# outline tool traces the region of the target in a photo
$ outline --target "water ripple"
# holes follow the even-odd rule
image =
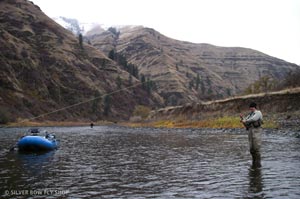
[[[64,197],[75,198],[300,198],[300,188],[300,141],[294,132],[283,134],[279,131],[265,131],[263,135],[262,158],[263,165],[261,169],[251,167],[251,156],[249,155],[247,134],[243,130],[205,129],[175,129],[108,127],[102,127],[98,126],[93,129],[82,127],[47,128],[48,131],[55,132],[60,141],[61,149],[45,154],[20,154],[16,152],[8,153],[7,150],[26,129],[22,128],[16,128],[1,130],[0,135],[0,197],[9,198],[5,193],[6,190],[32,190],[45,189],[68,190]],[[57,198],[54,194],[48,198]],[[23,198],[21,195],[14,198]]]

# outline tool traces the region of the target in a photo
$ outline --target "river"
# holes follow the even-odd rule
[[[247,132],[241,129],[175,129],[153,128],[134,128],[114,126],[96,126],[92,129],[88,127],[46,127],[40,129],[55,133],[60,142],[60,146],[58,150],[42,154],[23,154],[16,151],[9,152],[9,148],[15,144],[18,138],[24,134],[28,128],[0,128],[0,198],[99,198],[281,198],[300,198],[300,132],[277,130],[264,130],[263,135],[262,158],[262,168],[252,168],[248,146]]]

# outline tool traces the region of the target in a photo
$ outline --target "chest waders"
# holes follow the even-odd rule
[[[260,167],[261,165],[261,156],[260,152],[261,146],[261,133],[262,129],[259,127],[252,127],[254,126],[247,128],[248,132],[248,136],[249,142],[250,152],[252,156],[252,165],[255,166]]]

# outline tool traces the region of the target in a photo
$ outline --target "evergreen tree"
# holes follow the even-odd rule
[[[128,70],[127,67],[128,69],[128,64],[126,59],[123,55],[119,54],[116,52],[115,53],[115,59],[118,63],[119,64],[122,66],[123,66],[124,69]]]
[[[126,57],[114,51],[114,49],[113,49],[109,52],[108,57],[111,59],[115,61],[120,65],[129,73],[134,76],[134,77],[139,78],[139,74],[138,67],[133,64],[127,62],[127,61]]]
[[[144,75],[144,74],[141,75],[142,88],[145,89],[146,87],[146,83],[145,85],[146,79]]]
[[[113,49],[109,52],[108,56],[110,59],[115,60],[115,51]]]
[[[117,31],[117,29],[113,27],[109,27],[108,30],[109,31],[117,37],[118,37],[120,33],[121,32]]]
[[[209,77],[207,77],[207,85],[210,86],[211,86],[211,81]]]
[[[205,86],[203,81],[201,81],[201,89],[203,95],[206,91]]]
[[[152,86],[152,81],[148,78],[146,82],[145,88],[149,96],[151,94]]]
[[[133,72],[133,76],[136,76],[134,77],[139,78],[139,74],[138,67],[137,66],[133,66],[133,70],[134,68]]]
[[[94,97],[97,99],[93,100],[92,109],[92,113],[96,113],[97,112],[99,103],[101,98],[100,97],[101,94],[97,91],[96,91],[94,95]]]
[[[106,67],[106,63],[107,63],[106,59],[102,59],[101,63],[101,67],[104,68]]]
[[[132,75],[133,75],[133,68],[134,68],[133,64],[128,64],[127,69],[128,72]]]
[[[228,88],[226,90],[228,96],[231,96],[231,90],[232,89]]]
[[[83,37],[81,33],[80,33],[78,37],[79,43],[80,48],[83,49]]]
[[[191,80],[189,83],[189,89],[191,90],[194,86],[194,80]]]
[[[198,90],[200,82],[200,78],[198,73],[197,75],[196,82],[196,90]]]
[[[157,88],[156,82],[155,81],[151,81],[152,83],[152,90],[156,90]]]
[[[117,85],[118,89],[121,89],[122,83],[122,81],[119,75],[116,80]]]
[[[177,99],[176,96],[172,95],[168,100],[170,101],[170,105],[172,106],[176,106],[178,102],[177,103]]]
[[[135,68],[135,77],[138,78],[139,78],[139,71],[137,65]]]
[[[110,95],[106,95],[104,99],[104,110],[103,114],[106,116],[108,116],[108,115],[111,110],[111,99]]]
[[[190,76],[188,72],[186,72],[186,77],[189,78],[189,76]]]
[[[132,84],[132,76],[133,75],[129,74],[129,80],[128,81],[130,87]]]

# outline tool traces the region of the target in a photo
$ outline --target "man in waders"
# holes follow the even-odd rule
[[[241,114],[241,121],[244,125],[245,126],[247,131],[248,131],[248,136],[250,148],[250,152],[252,156],[252,161],[253,159],[252,165],[257,167],[261,167],[261,157],[260,153],[261,141],[261,131],[262,119],[263,119],[261,111],[260,111],[256,109],[257,107],[256,103],[252,102],[249,106],[250,112],[251,110],[250,114],[245,117],[244,118]]]

